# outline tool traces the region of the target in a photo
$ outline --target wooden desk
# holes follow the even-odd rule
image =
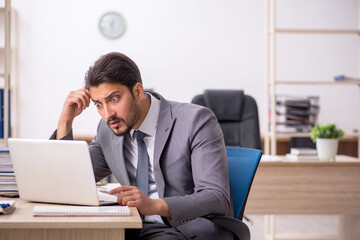
[[[346,136],[339,139],[338,154],[341,155],[346,155],[356,157],[358,156],[358,135],[354,134],[347,134]],[[302,133],[298,133],[296,134],[277,134],[276,136],[277,148],[277,154],[280,155],[284,155],[289,152],[289,145],[291,137],[310,137],[309,133],[305,134],[307,133],[300,134]],[[264,137],[261,137],[262,148],[264,148]]]
[[[249,196],[244,214],[262,214],[266,215],[289,214],[332,214],[341,215],[340,222],[340,234],[352,232],[356,231],[357,236],[360,236],[359,230],[360,226],[360,161],[356,158],[344,156],[337,156],[335,162],[308,162],[304,161],[300,162],[295,162],[283,161],[271,162],[260,162]],[[343,229],[352,226],[348,224],[350,218],[353,224],[359,226],[348,231]]]
[[[136,208],[131,208],[132,216],[116,217],[32,217],[34,205],[46,205],[44,204],[27,202],[16,198],[16,209],[12,214],[0,216],[0,240],[14,239],[31,240],[49,239],[54,240],[66,239],[67,240],[74,239],[79,240],[100,239],[123,240],[124,238],[125,228],[142,228],[142,222],[140,217]],[[14,199],[5,199],[9,201]],[[3,201],[5,198],[1,198]]]

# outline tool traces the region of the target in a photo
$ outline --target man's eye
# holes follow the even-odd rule
[[[99,108],[103,105],[100,103],[94,103],[94,106],[97,108]]]
[[[119,101],[119,97],[115,96],[114,95],[111,99],[111,102],[115,103]]]

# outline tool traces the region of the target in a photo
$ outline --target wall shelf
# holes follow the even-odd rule
[[[264,138],[264,150],[265,154],[276,155],[277,153],[277,145],[276,147],[278,133],[275,132],[276,126],[276,85],[321,85],[344,86],[357,86],[359,90],[359,100],[360,98],[360,81],[353,80],[347,80],[338,82],[336,81],[321,81],[313,80],[315,81],[281,80],[276,79],[276,74],[277,58],[276,53],[277,41],[276,36],[280,34],[332,34],[337,35],[352,34],[359,37],[358,41],[360,46],[360,29],[302,29],[280,28],[276,28],[276,0],[265,0],[266,5],[265,24],[265,39],[266,37],[265,46],[265,87],[266,95],[265,100],[265,120],[266,124]],[[360,136],[358,135],[358,152],[360,155]],[[359,23],[360,26],[360,0],[359,1]],[[360,131],[360,110],[359,113],[359,119],[358,128]],[[271,120],[269,116],[269,109],[270,109]],[[359,53],[359,60],[360,58],[360,51]],[[270,124],[270,130],[269,127],[269,122]]]
[[[348,29],[350,30],[334,29],[276,29],[272,31],[267,32],[269,33],[268,34],[278,33],[279,34],[355,34],[359,35],[360,34],[360,30],[354,30]]]
[[[287,84],[292,85],[290,84],[297,85],[307,85],[311,84],[316,85],[360,85],[360,81],[355,81],[345,80],[347,81],[342,81],[338,82],[334,81],[330,82],[332,81],[277,81],[274,83],[267,83],[270,85],[278,85],[283,84],[283,85]]]

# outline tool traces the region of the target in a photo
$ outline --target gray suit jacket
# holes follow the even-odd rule
[[[222,131],[214,114],[208,109],[197,105],[167,101],[158,94],[151,93],[161,101],[155,141],[154,156],[154,175],[159,197],[165,200],[170,210],[171,219],[162,218],[166,224],[187,231],[196,228],[201,229],[202,222],[210,220],[233,231],[249,232],[246,225],[240,221],[234,221],[228,174],[228,165]],[[98,126],[97,134],[94,140],[89,146],[96,182],[112,173],[122,185],[130,185],[130,181],[126,170],[123,149],[124,138],[115,135],[105,121],[101,120]],[[71,133],[65,139],[73,138]],[[194,221],[201,217],[203,217],[201,221]]]

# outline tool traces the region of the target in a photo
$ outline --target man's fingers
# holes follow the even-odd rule
[[[84,109],[89,106],[90,102],[90,99],[85,90],[79,90],[75,92],[74,92],[72,97],[76,99],[76,104],[77,102],[78,107]]]
[[[122,187],[118,187],[113,189],[112,189],[107,193],[111,194],[111,195],[120,193],[121,192],[120,188]]]
[[[137,188],[133,186],[129,186],[123,185],[125,186],[122,186],[115,188],[110,191],[109,190],[109,194],[115,194],[120,193],[125,191],[129,191],[134,189]]]
[[[143,193],[135,187],[131,187],[133,188],[124,188],[129,190],[121,191],[119,192],[118,199],[118,203],[122,205],[127,205],[129,201],[135,201],[140,203],[138,203],[139,205],[142,201],[141,198],[142,200]],[[116,189],[113,190],[116,191],[121,190],[118,188]],[[112,192],[108,192],[111,194],[112,194]]]
[[[118,201],[121,205],[125,206],[129,203],[127,202],[133,201],[137,200],[136,199],[134,196],[130,195],[131,196],[120,197],[119,195],[118,200]]]
[[[140,195],[127,195],[129,196],[122,197],[121,200],[118,197],[118,201],[121,205],[125,206],[138,207],[143,203],[143,200]]]
[[[131,207],[137,207],[139,204],[138,205],[137,201],[128,201],[126,205],[126,206]]]
[[[87,93],[85,89],[81,89],[76,91],[71,91],[67,99],[68,105],[71,105],[75,104],[78,106],[76,107],[83,110],[88,107],[89,107],[90,103],[90,98],[88,92]]]

